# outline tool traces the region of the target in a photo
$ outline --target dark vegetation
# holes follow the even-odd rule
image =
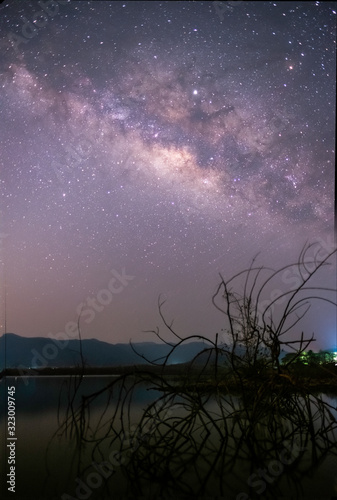
[[[293,386],[294,390],[298,390],[299,386],[307,387],[330,391],[337,390],[337,364],[334,353],[327,351],[323,353],[313,353],[309,356],[317,357],[319,361],[305,362],[294,353],[287,353],[281,361],[281,368],[284,368],[291,360],[291,364],[280,377],[287,377]],[[188,381],[192,381],[191,386],[194,390],[196,384],[199,390],[208,389],[213,390],[215,385],[220,389],[229,391],[238,390],[237,379],[233,374],[229,363],[218,363],[217,367],[218,377],[214,379],[215,363],[210,361],[203,368],[203,374],[200,373],[200,364],[194,367],[192,362],[169,364],[162,366],[149,364],[145,370],[149,375],[151,374],[174,378],[181,386],[188,387]],[[144,364],[125,366],[110,366],[94,367],[90,366],[78,367],[50,367],[30,369],[7,368],[0,373],[0,377],[7,376],[27,377],[32,376],[77,376],[83,374],[83,376],[115,376],[126,375],[136,377],[144,373]],[[264,369],[262,364],[262,369],[249,371],[250,376],[246,381],[246,385],[253,381],[263,384],[269,378],[278,379],[272,368]],[[334,361],[328,362],[329,357]]]
[[[78,472],[83,478],[91,469],[91,465],[85,466],[81,454],[84,448],[90,455],[89,463],[109,462],[114,452],[113,471],[102,487],[95,494],[95,498],[109,498],[114,494],[142,495],[146,498],[179,494],[189,498],[204,495],[235,495],[244,492],[251,498],[261,498],[261,488],[246,480],[259,469],[275,461],[279,463],[282,450],[295,458],[284,463],[282,471],[265,484],[263,499],[285,497],[302,498],[300,477],[311,473],[329,454],[336,453],[337,424],[336,410],[318,390],[337,386],[336,366],[330,359],[309,355],[309,362],[305,353],[315,338],[300,334],[297,339],[287,340],[287,333],[297,327],[313,301],[323,301],[335,306],[335,290],[311,286],[312,277],[328,264],[335,251],[320,261],[312,246],[306,245],[297,262],[276,271],[256,266],[255,259],[248,269],[226,281],[223,276],[212,298],[214,306],[224,315],[224,335],[221,342],[217,333],[214,340],[199,336],[181,337],[163,314],[164,301],[159,300],[159,313],[166,331],[175,341],[169,342],[158,328],[154,332],[155,336],[170,346],[170,353],[161,360],[148,360],[150,366],[134,368],[131,372],[122,372],[102,390],[83,397],[79,405],[75,405],[76,393],[69,402],[68,411],[57,433],[75,439],[78,451]],[[296,267],[301,283],[260,307],[265,290],[283,271]],[[206,348],[179,372],[182,367],[174,367],[177,372],[168,376],[170,359],[179,345],[191,340],[203,340]],[[155,395],[144,406],[141,416],[135,420],[132,413],[132,406],[138,391],[144,386]],[[92,417],[93,404],[104,397],[105,405],[98,420]],[[282,298],[282,312],[274,313],[274,304]],[[292,351],[280,361],[281,348]],[[77,379],[75,394],[79,387],[84,371]],[[237,471],[243,469],[247,472],[243,479]]]

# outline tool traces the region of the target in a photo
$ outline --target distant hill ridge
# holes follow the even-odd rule
[[[55,339],[40,337],[27,338],[13,333],[8,333],[0,336],[0,369],[11,368],[75,367],[81,364],[80,347],[80,340],[72,339],[61,341]],[[122,343],[112,344],[95,339],[82,339],[82,346],[83,357],[87,366],[96,367],[128,366],[146,364],[145,360],[134,352],[129,343]],[[201,342],[195,342],[185,343],[179,346],[169,360],[169,364],[184,363],[190,361],[199,353],[211,345]],[[170,346],[163,343],[159,344],[152,342],[132,343],[136,351],[152,361],[167,355],[170,351]],[[5,344],[6,346],[6,358],[5,355]]]

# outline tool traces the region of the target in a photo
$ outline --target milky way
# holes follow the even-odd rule
[[[213,335],[221,325],[222,318],[213,314],[209,301],[220,272],[228,277],[249,264],[253,256],[261,250],[261,263],[276,266],[295,259],[306,239],[330,241],[333,236],[335,67],[335,13],[332,2],[42,2],[43,11],[35,3],[10,1],[1,4],[1,109],[2,165],[1,169],[2,261],[6,269],[9,330],[29,336],[64,330],[64,325],[75,318],[78,305],[106,287],[108,272],[124,268],[135,279],[84,327],[84,335],[114,342],[153,337],[140,333],[158,325],[156,303],[159,292],[167,295],[169,316],[175,317],[181,333]],[[330,342],[335,321],[331,312],[322,324]]]

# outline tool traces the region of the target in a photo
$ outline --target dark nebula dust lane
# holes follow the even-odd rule
[[[170,311],[186,334],[200,333],[212,335],[222,322],[209,305],[220,272],[228,277],[248,265],[255,254],[261,251],[261,263],[277,267],[295,259],[306,240],[321,241],[330,249],[333,238],[334,209],[335,65],[335,5],[331,2],[106,2],[44,1],[40,4],[9,0],[0,5],[1,55],[0,60],[1,110],[1,262],[6,271],[9,327],[16,333],[31,336],[62,330],[67,322],[76,318],[78,304],[104,287],[110,269],[124,269],[136,278],[84,328],[84,335],[114,342],[147,337],[142,332],[158,324],[156,305],[158,293],[167,293]],[[321,338],[331,342],[336,328],[333,310],[315,323],[322,328]]]

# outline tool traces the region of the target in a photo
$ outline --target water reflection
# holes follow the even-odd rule
[[[246,407],[239,396],[214,392],[210,394],[173,390],[174,383],[153,378],[150,382],[143,377],[84,378],[79,385],[69,377],[32,377],[26,387],[18,378],[16,383],[17,405],[17,499],[119,498],[141,496],[147,499],[176,497],[191,498],[207,496],[222,496],[227,499],[282,498],[331,499],[336,493],[336,411],[337,397],[333,395],[318,395],[287,402],[287,409],[292,408],[287,417],[276,409]],[[4,425],[5,416],[2,411],[0,425]],[[1,381],[0,388],[3,397],[4,385]],[[323,412],[321,404],[329,404]]]
[[[139,374],[138,378],[124,376],[110,383],[106,389],[83,399],[81,408],[63,423],[63,433],[76,430],[77,450],[85,443],[88,463],[86,468],[78,468],[79,478],[91,477],[94,464],[104,464],[104,488],[95,488],[95,498],[109,498],[112,494],[142,496],[146,498],[172,497],[178,494],[193,498],[200,496],[222,496],[235,499],[289,497],[289,492],[296,498],[330,498],[336,493],[333,478],[319,488],[319,497],[312,496],[311,476],[316,482],[328,472],[334,477],[336,461],[336,399],[321,395],[289,393],[284,397],[272,392],[264,398],[235,396],[218,390],[207,392],[188,389],[167,379],[151,375],[151,384],[147,374]],[[101,398],[103,393],[107,398],[105,406],[97,413],[92,413],[97,397]]]

